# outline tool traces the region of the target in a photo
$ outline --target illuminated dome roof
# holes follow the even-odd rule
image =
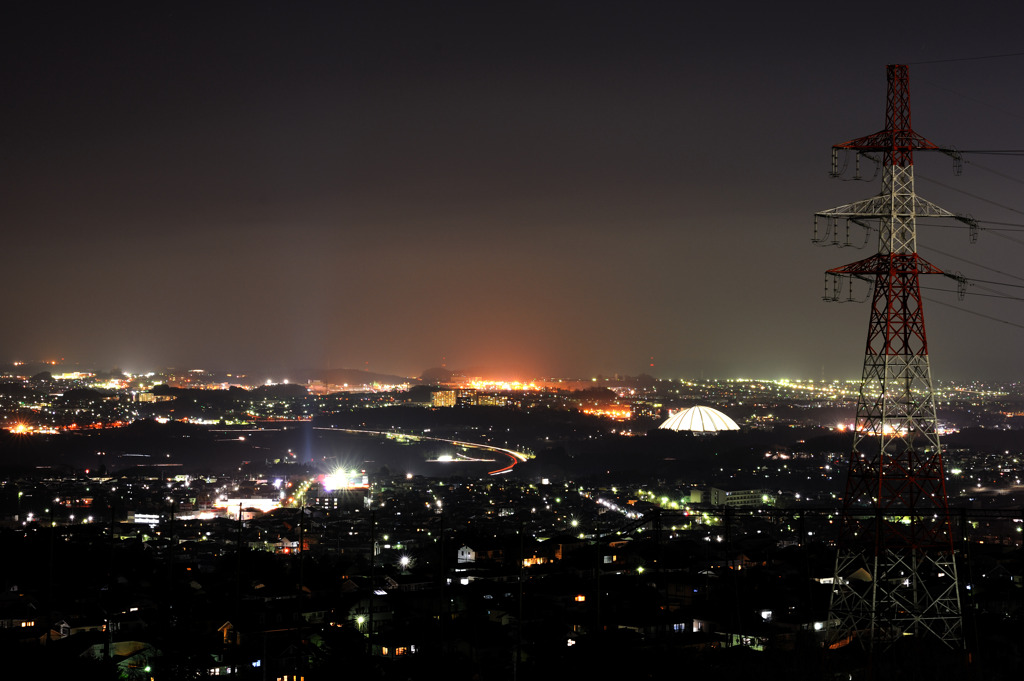
[[[659,428],[677,431],[706,432],[715,432],[723,430],[739,430],[739,426],[732,419],[716,409],[703,406],[696,406],[676,413],[660,425]]]

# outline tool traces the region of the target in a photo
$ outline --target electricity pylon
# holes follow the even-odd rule
[[[907,65],[889,65],[885,130],[833,146],[832,174],[837,175],[839,150],[872,159],[882,167],[882,191],[877,196],[815,214],[837,228],[840,219],[879,229],[878,252],[866,259],[827,271],[834,280],[846,276],[873,281],[870,317],[847,482],[843,499],[829,618],[829,643],[835,648],[857,638],[867,647],[889,644],[905,636],[935,638],[952,648],[962,647],[962,619],[957,574],[919,280],[919,274],[944,274],[917,254],[916,218],[949,217],[968,221],[915,195],[913,151],[937,149],[959,158],[954,151],[940,148],[912,130]]]

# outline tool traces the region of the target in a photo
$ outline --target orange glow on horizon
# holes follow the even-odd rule
[[[507,381],[503,380],[483,379],[473,379],[468,382],[468,387],[478,390],[487,391],[501,391],[505,392],[516,391],[537,391],[542,389],[533,382]]]

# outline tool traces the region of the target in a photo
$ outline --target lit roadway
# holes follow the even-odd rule
[[[416,435],[386,431],[378,431],[354,429],[314,427],[315,430],[336,431],[363,434],[387,435],[405,437],[415,440],[428,440],[447,443],[452,445],[499,453],[508,457],[510,461],[508,465],[502,468],[489,472],[489,475],[497,475],[506,473],[511,471],[517,463],[527,461],[527,455],[511,449],[471,442],[453,440],[423,435]]]

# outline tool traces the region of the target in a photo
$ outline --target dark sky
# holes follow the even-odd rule
[[[869,308],[821,301],[825,269],[866,257],[874,248],[817,248],[810,243],[813,212],[876,194],[880,184],[829,179],[829,146],[883,128],[886,63],[909,63],[915,129],[938,144],[968,149],[1024,149],[1024,55],[978,60],[962,58],[1020,53],[1023,11],[1002,3],[707,3],[705,2],[248,2],[22,3],[2,16],[0,216],[4,237],[0,361],[55,357],[134,370],[165,365],[279,371],[304,367],[360,367],[414,375],[446,358],[449,367],[489,368],[522,376],[640,373],[654,355],[657,376],[858,377]],[[933,372],[937,378],[1020,380],[1024,376],[1023,329],[1024,303],[1013,300],[925,291]],[[1024,158],[969,155],[963,176],[954,177],[948,158],[917,155],[918,192],[938,204],[988,220],[1024,224]],[[920,227],[921,254],[937,265],[978,279],[1023,284],[1024,233],[985,231],[973,246],[963,230]],[[984,284],[996,292],[1024,296],[1024,290]]]

